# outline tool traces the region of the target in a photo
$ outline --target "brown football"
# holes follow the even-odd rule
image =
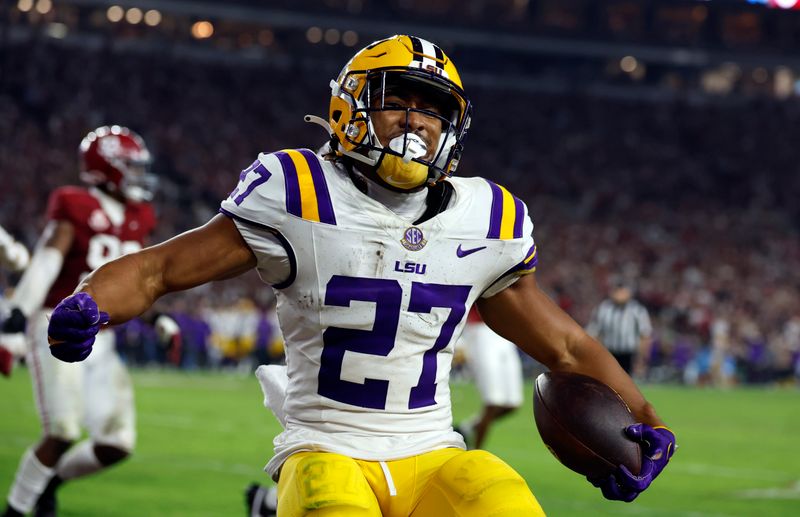
[[[538,430],[545,444],[558,460],[570,469],[590,478],[605,477],[613,472],[621,463],[637,476],[641,467],[641,454],[639,444],[628,439],[623,430],[636,421],[623,399],[612,389],[596,379],[580,374],[560,372],[546,372],[537,377],[534,388],[534,415]]]

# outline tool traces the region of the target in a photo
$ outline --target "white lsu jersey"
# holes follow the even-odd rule
[[[288,455],[303,450],[330,451],[365,460],[394,460],[446,447],[465,447],[461,436],[453,431],[448,378],[455,342],[462,331],[469,308],[479,296],[491,296],[512,283],[518,276],[533,271],[537,262],[531,222],[524,204],[504,188],[481,178],[449,178],[453,190],[447,209],[415,226],[357,189],[344,166],[304,149],[264,154],[240,175],[239,185],[222,204],[221,212],[234,219],[257,257],[262,278],[270,275],[266,268],[276,260],[265,241],[280,240],[290,263],[289,277],[276,284],[277,311],[285,342],[288,384],[284,408],[287,418],[284,432],[274,439],[275,455],[266,468],[274,478]]]

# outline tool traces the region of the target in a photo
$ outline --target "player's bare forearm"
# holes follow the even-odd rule
[[[648,403],[632,379],[622,368],[614,357],[596,340],[585,334],[583,338],[568,345],[567,363],[564,368],[557,367],[552,369],[561,369],[585,374],[595,378],[612,387],[625,401],[638,421],[653,426],[664,426],[664,422],[659,418],[653,406]]]
[[[589,335],[568,315],[562,310],[543,292],[538,288],[534,275],[528,275],[491,298],[479,300],[478,307],[485,322],[497,333],[515,343],[525,352],[554,371],[565,371],[579,373],[596,378],[615,389],[627,403],[637,420],[652,425],[663,425],[652,406],[647,402],[633,381],[604,347]]]
[[[212,281],[236,276],[254,267],[256,263],[255,257],[230,219],[219,214],[205,225],[175,237],[165,242],[122,257],[99,268],[92,273],[79,285],[78,290],[89,293],[97,304],[100,310],[108,313],[112,324],[124,322],[144,312],[160,297],[167,293],[191,288]]]
[[[95,270],[82,281],[76,291],[86,292],[91,295],[101,310],[108,313],[112,324],[122,323],[142,313],[154,303],[165,291],[157,276],[147,272],[154,272],[155,268],[146,266],[153,260],[151,247],[139,252],[127,255],[106,264]]]

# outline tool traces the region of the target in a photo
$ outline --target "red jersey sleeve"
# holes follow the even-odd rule
[[[156,216],[154,208],[152,204],[147,203],[144,211],[143,218],[147,223],[146,224],[147,230],[146,235],[150,235],[154,230],[156,226]]]
[[[65,202],[65,189],[59,188],[51,192],[48,201],[46,215],[47,220],[64,220],[69,219],[68,210],[68,203]]]

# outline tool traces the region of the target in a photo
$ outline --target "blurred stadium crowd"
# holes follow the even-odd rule
[[[769,382],[795,379],[800,373],[800,210],[795,148],[786,139],[800,124],[798,101],[749,96],[651,101],[573,94],[522,93],[519,88],[495,89],[470,88],[468,77],[465,84],[477,110],[459,175],[483,175],[503,184],[527,203],[534,220],[540,260],[538,279],[559,304],[584,325],[614,278],[634,282],[655,323],[655,343],[649,359],[650,380],[701,383]],[[304,113],[326,114],[328,76],[300,67],[269,68],[237,65],[176,63],[173,58],[42,44],[11,47],[0,87],[0,168],[5,186],[0,192],[0,224],[32,248],[41,230],[48,193],[57,186],[77,182],[76,146],[87,130],[109,122],[127,125],[142,134],[156,157],[153,169],[162,179],[156,203],[160,219],[156,242],[209,220],[235,183],[239,172],[261,151],[322,145],[325,134],[301,121]],[[235,364],[256,354],[259,361],[274,360],[280,353],[270,291],[251,273],[239,280],[166,297],[158,309],[175,315],[183,330],[181,346],[163,350],[146,326],[135,323],[119,329],[123,352],[133,364],[169,363],[186,368]],[[3,272],[5,288],[16,280]]]

